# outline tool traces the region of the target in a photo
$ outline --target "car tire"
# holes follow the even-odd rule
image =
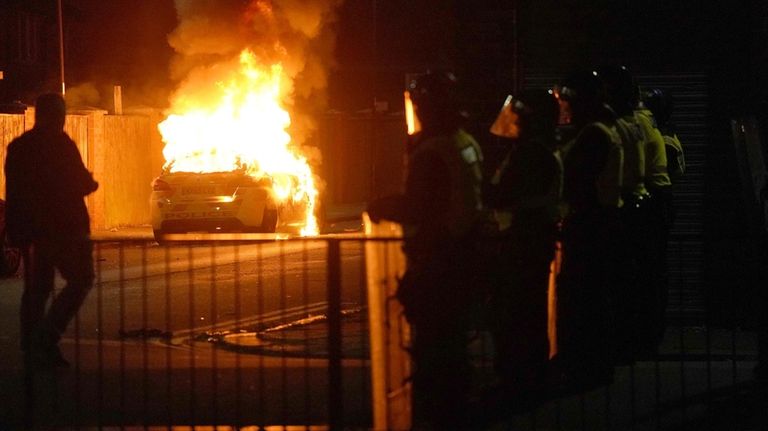
[[[162,238],[165,233],[163,230],[157,229],[153,229],[153,233],[155,241],[160,245],[163,246],[163,245],[167,245],[167,241],[162,239]]]
[[[6,231],[3,229],[0,233],[2,244],[2,249],[0,252],[0,276],[11,276],[16,274],[19,268],[21,261],[21,251],[17,248],[10,245],[8,241]]]
[[[278,209],[267,209],[264,213],[261,226],[261,231],[267,233],[272,233],[276,232],[278,221]]]

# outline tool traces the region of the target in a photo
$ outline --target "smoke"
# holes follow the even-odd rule
[[[89,82],[67,88],[65,99],[67,106],[71,109],[76,108],[98,107],[101,102],[101,96],[96,84]]]
[[[176,53],[171,66],[173,79],[181,82],[171,98],[171,111],[183,110],[190,101],[198,102],[206,99],[205,88],[222,81],[237,63],[240,52],[248,48],[266,65],[280,62],[287,78],[282,83],[282,102],[291,114],[292,124],[290,132],[295,145],[302,145],[316,128],[316,114],[323,111],[327,104],[326,91],[329,72],[335,65],[333,54],[335,42],[335,30],[336,10],[344,0],[175,0],[179,26],[168,36],[169,43]]]

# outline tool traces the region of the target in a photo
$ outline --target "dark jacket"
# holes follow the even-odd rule
[[[569,143],[564,150],[564,162],[563,199],[569,206],[571,211],[595,210],[601,208],[618,208],[622,206],[621,191],[623,172],[623,152],[620,139],[614,128],[602,122],[594,122],[583,127],[574,140]]]
[[[560,198],[562,182],[562,167],[554,153],[539,142],[519,142],[508,153],[492,179],[487,191],[486,202],[492,209],[512,213],[512,222],[509,233],[517,235],[530,233],[537,234],[553,229],[557,220],[557,208]]]
[[[65,241],[87,237],[90,232],[89,216],[83,198],[97,189],[98,185],[84,165],[79,152],[73,140],[63,131],[52,132],[39,129],[32,129],[14,140],[9,144],[5,163],[7,212],[6,217],[6,228],[10,242],[17,245],[25,245],[38,240]]]
[[[428,256],[450,244],[461,243],[473,234],[480,220],[482,205],[480,193],[482,155],[479,146],[471,135],[460,129],[452,133],[428,137],[420,136],[410,152],[404,194],[381,199],[369,208],[380,217],[402,224],[405,237],[405,252],[411,258],[418,256]]]

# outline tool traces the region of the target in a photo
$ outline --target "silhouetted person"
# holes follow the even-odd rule
[[[570,116],[576,132],[575,138],[563,147],[563,199],[568,209],[562,227],[562,264],[557,283],[557,360],[570,387],[585,388],[607,383],[612,379],[611,345],[612,325],[611,301],[612,287],[616,281],[617,234],[620,230],[618,210],[622,205],[621,193],[623,158],[621,143],[615,128],[615,115],[604,103],[603,84],[593,72],[579,72],[567,77],[559,90],[559,96],[570,110]]]
[[[24,251],[25,282],[20,314],[21,322],[21,347],[28,365],[36,368],[65,367],[69,365],[62,355],[58,343],[68,324],[77,312],[92,285],[94,275],[89,220],[84,197],[97,189],[98,185],[84,165],[76,145],[64,131],[66,108],[63,98],[57,94],[46,94],[39,97],[36,102],[34,127],[10,143],[5,164],[7,209],[6,224],[9,241]],[[55,268],[67,283],[45,311],[47,303],[53,291]]]
[[[636,112],[639,104],[639,89],[629,69],[625,66],[612,65],[602,67],[598,73],[605,86],[607,101],[617,116],[616,129],[621,139],[624,157],[622,184],[622,195],[623,205],[620,210],[622,233],[620,252],[621,263],[620,282],[614,285],[614,353],[617,364],[629,364],[639,356],[646,356],[655,352],[657,316],[657,281],[655,276],[657,272],[656,243],[653,234],[659,227],[651,209],[654,196],[648,191],[649,167],[666,170],[666,158],[663,153],[663,140],[660,135],[651,133],[647,118]],[[660,173],[654,171],[653,179]],[[661,147],[662,155],[656,150]],[[664,156],[662,160],[657,160],[659,156]]]
[[[653,90],[644,94],[642,102],[644,106],[636,110],[635,115],[647,139],[646,158],[646,184],[651,195],[649,210],[650,225],[648,231],[648,237],[651,242],[649,277],[652,281],[655,297],[651,298],[647,337],[641,341],[650,353],[656,352],[666,329],[666,310],[669,296],[667,252],[669,236],[674,220],[674,212],[672,188],[675,182],[679,181],[685,170],[685,162],[681,143],[674,131],[670,120],[673,107],[670,95],[660,90]]]
[[[416,428],[446,429],[465,429],[469,427],[467,395],[470,389],[471,368],[467,351],[468,345],[469,314],[476,295],[474,235],[482,210],[480,194],[481,176],[481,152],[475,140],[461,128],[461,118],[456,101],[456,81],[451,73],[429,73],[410,83],[408,94],[413,102],[415,117],[422,129],[413,135],[409,150],[407,172],[404,194],[380,199],[370,203],[368,210],[372,220],[386,219],[402,224],[404,233],[404,249],[407,267],[397,293],[412,329],[410,352],[414,365],[413,381],[414,421]]]
[[[545,90],[529,90],[507,101],[490,132],[512,139],[507,153],[491,180],[485,204],[494,210],[502,238],[496,273],[497,280],[491,288],[489,317],[495,352],[494,363],[501,385],[501,399],[508,409],[518,410],[533,406],[545,388],[549,348],[547,325],[548,310],[547,301],[550,267],[554,255],[558,229],[560,196],[562,184],[562,166],[554,151],[556,147],[556,129],[559,113],[558,101],[552,93]],[[503,123],[511,123],[505,132]]]

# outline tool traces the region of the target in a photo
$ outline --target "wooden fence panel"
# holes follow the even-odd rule
[[[104,195],[105,227],[135,226],[149,223],[149,198],[151,190],[151,180],[160,172],[153,172],[153,165],[150,161],[153,150],[152,131],[155,126],[149,117],[137,116],[104,116],[103,144],[107,150],[102,153],[105,157],[103,178],[97,179],[104,186]]]
[[[0,168],[4,167],[5,163],[7,146],[11,141],[24,132],[24,115],[14,114],[0,114],[0,161],[2,164]],[[4,168],[3,173],[0,177],[0,196],[5,200],[5,181]]]

